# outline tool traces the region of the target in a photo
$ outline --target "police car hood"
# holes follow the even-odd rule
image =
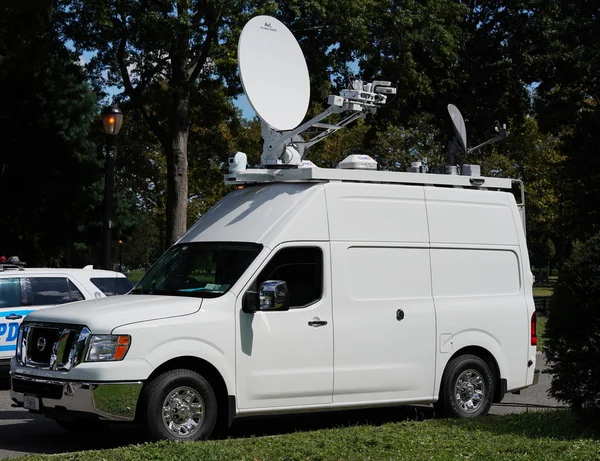
[[[188,315],[198,312],[202,303],[202,298],[152,295],[123,295],[71,303],[39,310],[30,314],[25,318],[25,322],[36,322],[65,324],[86,326],[94,333],[108,334],[115,328],[123,325]]]

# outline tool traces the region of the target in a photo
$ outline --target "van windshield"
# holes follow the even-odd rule
[[[167,250],[156,263],[136,285],[131,294],[171,295],[208,298],[221,296],[229,290],[246,270],[262,249],[262,245],[251,243],[204,242],[202,243],[187,243],[176,245]]]

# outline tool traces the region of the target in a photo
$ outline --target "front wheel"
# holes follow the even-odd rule
[[[459,418],[471,418],[488,414],[492,404],[494,388],[494,380],[492,372],[486,362],[474,355],[464,355],[455,358],[449,362],[443,376],[440,392],[440,400],[436,406],[447,416]]]
[[[214,392],[208,381],[199,374],[190,370],[180,369],[166,372],[156,378],[144,389],[142,399],[143,408],[142,421],[152,438],[176,441],[185,441],[202,440],[208,438],[215,428],[218,413],[217,402]]]

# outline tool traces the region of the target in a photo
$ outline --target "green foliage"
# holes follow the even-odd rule
[[[363,424],[350,427],[317,430],[310,428],[304,432],[294,432],[273,437],[252,437],[192,443],[159,442],[108,450],[95,450],[60,455],[61,459],[82,461],[111,460],[127,461],[140,460],[180,460],[184,459],[257,461],[280,460],[315,461],[320,460],[430,460],[473,459],[482,460],[597,459],[600,454],[600,443],[596,433],[585,428],[572,413],[565,411],[537,412],[463,420],[431,420],[420,422],[411,421],[387,423],[380,426]],[[309,427],[322,426],[327,417],[310,415],[305,421],[309,421]],[[52,459],[47,456],[32,455],[23,457],[23,461]],[[260,431],[264,424],[253,422],[254,430]],[[274,432],[279,433],[286,430],[281,424]],[[285,424],[285,420],[279,419],[275,423]]]
[[[81,265],[93,262],[95,244],[101,235],[94,212],[102,197],[101,151],[97,142],[99,133],[91,128],[96,114],[96,98],[85,80],[76,55],[68,50],[53,28],[52,4],[49,0],[37,2],[3,3],[0,9],[0,121],[0,135],[3,141],[0,157],[0,195],[2,199],[0,218],[0,253],[17,254],[31,265]]]
[[[546,328],[547,338],[545,352],[550,365],[549,369],[553,375],[550,394],[559,400],[568,403],[574,410],[600,414],[600,328],[600,234],[583,244],[579,245],[563,268],[555,289],[550,309],[550,314]]]

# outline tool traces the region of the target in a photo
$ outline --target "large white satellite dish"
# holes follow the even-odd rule
[[[295,129],[305,117],[310,97],[310,82],[306,62],[300,46],[293,35],[285,25],[273,17],[262,15],[253,18],[244,26],[238,44],[238,64],[242,85],[250,103],[260,118],[271,128],[277,131],[285,131]]]

